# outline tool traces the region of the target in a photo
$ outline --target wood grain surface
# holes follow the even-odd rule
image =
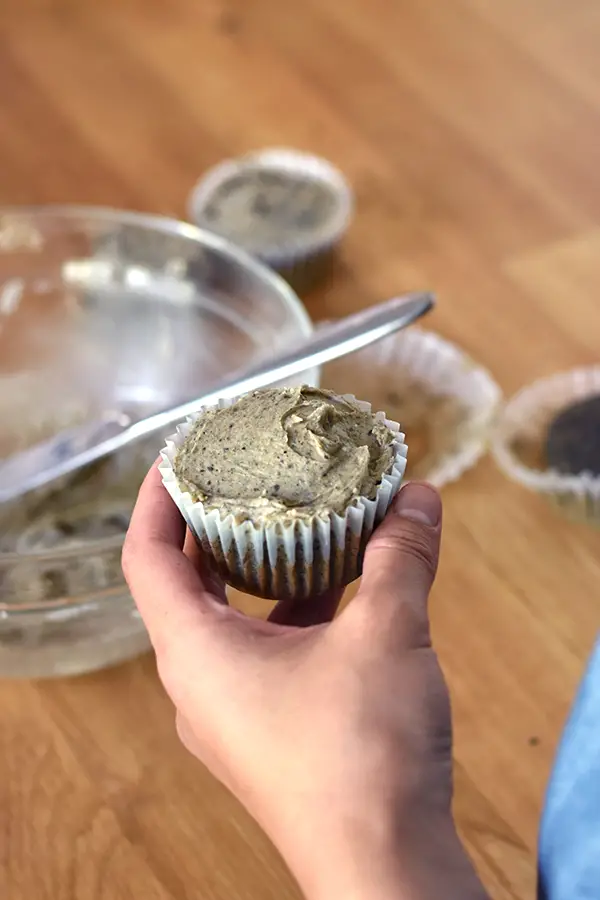
[[[600,328],[600,180],[597,169],[600,128],[600,6],[593,0],[309,0],[291,5],[275,0],[0,0],[0,203],[82,202],[184,215],[186,195],[199,173],[223,157],[267,145],[289,145],[323,154],[344,169],[357,192],[357,212],[332,283],[304,299],[314,319],[334,317],[408,288],[434,288],[441,302],[426,325],[455,341],[490,368],[508,394],[541,374],[598,360]],[[103,673],[61,682],[0,683],[0,895],[7,900],[292,900],[298,891],[269,842],[229,795],[176,742],[173,712],[148,657]],[[432,601],[434,635],[452,691],[456,731],[456,811],[462,834],[484,880],[496,900],[523,900],[534,896],[536,833],[544,789],[558,737],[600,619],[599,534],[561,519],[540,500],[509,484],[488,459],[445,492],[446,526],[441,570]]]

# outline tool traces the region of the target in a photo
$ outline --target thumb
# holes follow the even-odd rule
[[[349,605],[348,614],[352,612],[365,623],[365,618],[371,626],[400,638],[406,646],[419,646],[429,641],[427,606],[428,597],[436,573],[440,546],[442,507],[439,495],[433,487],[424,483],[409,483],[402,489],[392,505],[384,521],[375,532],[366,549],[361,586],[354,602]]]

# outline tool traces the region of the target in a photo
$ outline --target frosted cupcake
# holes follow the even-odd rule
[[[225,581],[239,589],[271,599],[305,598],[349,583],[361,574],[365,545],[399,489],[405,469],[407,448],[399,425],[350,395],[341,396],[325,390],[305,386],[293,388],[268,388],[250,393],[235,401],[223,401],[186,422],[167,443],[160,467],[163,481],[194,535]]]
[[[205,174],[193,189],[188,204],[191,219],[201,227],[218,233],[242,247],[276,270],[297,290],[307,290],[328,273],[336,250],[349,225],[353,208],[353,194],[343,175],[325,159],[287,148],[271,148],[248,154],[238,159],[224,161]]]

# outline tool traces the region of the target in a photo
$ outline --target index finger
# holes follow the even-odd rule
[[[168,642],[175,642],[206,624],[206,620],[222,605],[222,598],[213,595],[214,579],[205,577],[202,571],[183,552],[186,529],[185,521],[162,483],[157,461],[149,471],[140,489],[124,544],[122,559],[123,570],[132,595],[156,649]]]

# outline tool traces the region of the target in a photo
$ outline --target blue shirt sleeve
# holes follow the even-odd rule
[[[561,742],[547,794],[540,832],[539,851],[539,879],[538,900],[600,900],[600,643],[599,639],[580,687]]]

